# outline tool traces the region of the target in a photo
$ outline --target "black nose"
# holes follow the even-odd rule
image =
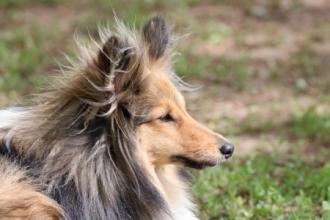
[[[228,143],[224,143],[222,146],[221,144],[220,151],[225,157],[227,159],[232,156],[232,155],[234,151],[234,146],[232,144]]]

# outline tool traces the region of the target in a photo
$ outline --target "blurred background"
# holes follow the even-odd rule
[[[169,0],[145,0],[139,1],[124,0],[0,0],[0,106],[14,105],[23,101],[31,94],[47,84],[47,77],[58,73],[58,62],[65,62],[63,54],[74,54],[74,33],[84,40],[96,35],[98,25],[110,23],[113,19],[113,11],[128,24],[139,27],[151,15],[162,14],[170,24],[174,24],[177,32],[191,34],[179,43],[175,66],[176,72],[191,84],[203,86],[198,91],[186,93],[188,107],[193,116],[213,129],[229,137],[236,146],[236,151],[232,160],[224,165],[193,174],[193,191],[202,219],[330,219],[330,2],[326,0]]]

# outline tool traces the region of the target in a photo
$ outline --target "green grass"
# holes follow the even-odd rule
[[[239,160],[234,160],[223,166],[218,168],[213,168],[202,172],[194,180],[193,190],[200,205],[201,215],[203,219],[281,219],[329,219],[330,215],[330,163],[314,162],[307,161],[298,155],[282,155],[276,154],[272,155],[266,154]]]
[[[259,136],[272,131],[276,143],[283,140],[291,145],[287,153],[281,154],[277,153],[267,154],[253,152],[254,157],[249,156],[233,160],[220,167],[206,170],[194,177],[193,191],[196,196],[202,218],[206,220],[215,220],[226,219],[230,220],[261,219],[289,220],[293,219],[312,220],[316,219],[330,220],[330,152],[326,147],[330,145],[330,114],[320,113],[312,108],[301,114],[293,114],[288,124],[276,123],[277,113],[270,113],[270,118],[260,118],[259,113],[249,115],[237,123],[235,114],[244,114],[244,111],[233,112],[233,118],[223,118],[211,117],[208,109],[212,108],[215,101],[219,103],[217,111],[221,112],[221,101],[230,101],[238,107],[255,99],[250,93],[252,88],[256,90],[255,96],[259,96],[258,83],[272,89],[276,89],[296,85],[301,95],[318,96],[326,106],[330,104],[330,95],[329,53],[322,54],[313,47],[313,43],[323,43],[328,39],[330,27],[328,21],[316,26],[314,30],[310,30],[311,34],[295,53],[285,61],[270,60],[266,65],[272,77],[268,78],[257,71],[259,63],[254,63],[247,52],[246,57],[239,52],[251,50],[244,45],[244,37],[251,32],[263,32],[261,26],[266,28],[273,23],[262,23],[262,19],[250,18],[258,16],[254,10],[262,1],[252,0],[244,1],[210,0],[209,14],[207,10],[207,1],[186,0],[182,1],[166,0],[121,1],[117,0],[74,0],[70,1],[56,0],[0,0],[0,12],[4,14],[0,20],[0,101],[7,102],[3,97],[13,100],[25,94],[29,94],[42,84],[42,76],[49,73],[55,59],[61,60],[60,52],[70,53],[73,49],[73,33],[90,32],[92,36],[96,36],[97,24],[111,22],[113,11],[128,24],[139,27],[147,18],[154,14],[161,14],[177,27],[179,33],[192,32],[191,36],[179,42],[181,55],[176,56],[175,70],[179,75],[210,87],[215,92],[208,96],[204,96],[207,100],[196,99],[196,105],[202,109],[200,117],[208,119],[211,127],[225,124],[225,132],[238,137],[252,135]],[[238,52],[238,56],[227,56],[227,52],[222,55],[197,54],[195,49],[204,44],[214,45],[214,50],[228,38],[233,40],[233,45],[228,52]],[[18,16],[34,9],[35,5],[39,11],[46,9],[52,14],[49,26],[45,27],[43,23],[20,20]],[[271,19],[282,13],[277,1],[273,0],[267,2],[264,8],[268,14],[267,19]],[[277,47],[282,40],[280,34],[273,34],[278,30],[270,28],[269,38],[265,41],[268,47]],[[74,15],[80,19],[69,19],[65,25],[57,24],[56,18],[62,14],[69,17]],[[312,160],[301,144],[315,146],[313,154],[316,159]],[[302,9],[298,0],[293,0],[287,13]],[[241,11],[242,15],[238,13],[233,16],[227,11],[234,4],[234,12]],[[241,26],[235,27],[238,18]],[[258,26],[248,25],[256,21]],[[236,94],[244,95],[242,100]],[[266,45],[255,45],[261,48]],[[259,108],[263,106],[256,102]],[[245,143],[239,143],[243,148]],[[219,88],[226,87],[225,91]],[[308,94],[309,88],[313,91]]]
[[[0,76],[0,90],[15,97],[16,95],[16,91],[25,91],[30,88],[32,88],[40,84],[42,80],[40,75],[37,74],[40,67],[50,62],[50,59],[47,59],[47,52],[43,48],[43,44],[44,40],[49,33],[44,33],[41,29],[34,27],[28,30],[21,28],[14,29],[7,33],[0,36],[0,72],[2,73]]]
[[[231,32],[229,27],[223,23],[219,22],[209,22],[204,26],[200,27],[200,30],[198,30],[199,34],[203,40],[213,43],[220,43],[221,41],[222,40],[230,35],[230,31]]]
[[[61,3],[64,0],[1,0],[0,3],[0,7],[17,7],[29,5],[41,4],[49,6],[55,6]]]
[[[326,145],[330,145],[330,114],[321,114],[317,112],[315,108],[309,108],[307,111],[300,115],[294,115],[291,122],[289,124],[289,128],[292,134],[298,138],[309,139],[315,142]]]
[[[291,59],[285,61],[282,65],[284,70],[283,71],[288,73],[288,76],[294,83],[298,92],[303,92],[311,90],[312,88],[316,88],[324,93],[329,93],[330,89],[330,75],[328,72],[330,66],[329,62],[330,58],[329,54],[322,54],[318,51],[312,46],[313,39],[309,39],[308,41],[304,43],[298,51],[293,55]],[[313,35],[309,37],[313,37]]]
[[[202,57],[197,56],[186,52],[181,54],[176,57],[175,69],[178,74],[182,76],[189,77],[193,77],[202,79],[225,85],[240,90],[244,89],[246,85],[252,77],[253,73],[245,58],[231,59],[227,58],[213,59]]]
[[[214,66],[214,74],[216,78],[214,78],[214,80],[219,82],[219,83],[231,86],[241,90],[245,88],[246,85],[252,77],[253,73],[245,58],[241,57],[242,58],[234,59],[219,59]]]
[[[183,53],[176,56],[175,66],[174,68],[179,75],[184,76],[191,77],[195,77],[202,76],[206,71],[210,62],[208,59],[204,58],[199,58],[188,53]]]
[[[319,68],[321,63],[319,56],[317,56],[317,53],[313,50],[309,44],[306,44],[296,53],[293,59],[293,67],[297,69],[297,71],[299,71],[306,77],[310,77],[314,75],[319,74],[318,71]]]
[[[260,115],[256,114],[249,114],[244,120],[240,121],[238,125],[235,127],[237,127],[237,131],[232,131],[237,134],[243,133],[247,133],[252,134],[252,133],[257,134],[268,132],[273,132],[277,130],[277,128],[279,125],[274,123],[274,121],[268,119],[264,119],[260,118]]]

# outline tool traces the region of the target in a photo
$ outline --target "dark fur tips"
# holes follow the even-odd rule
[[[104,44],[102,48],[99,52],[98,57],[98,66],[102,72],[103,71],[105,73],[110,73],[112,61],[116,60],[116,56],[118,56],[119,40],[117,37],[113,36],[111,36]]]
[[[150,57],[157,59],[161,57],[164,53],[168,45],[169,41],[169,35],[165,22],[162,17],[156,16],[152,18],[144,25],[143,30],[143,35],[146,42],[148,43],[149,47],[149,53]]]
[[[103,45],[102,49],[99,51],[98,60],[98,66],[100,70],[107,74],[110,73],[112,68],[120,69],[121,70],[125,70],[129,64],[131,56],[132,56],[132,48],[129,49],[129,45],[124,41],[115,36],[111,36]]]

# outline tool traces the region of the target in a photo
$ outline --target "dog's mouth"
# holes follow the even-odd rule
[[[217,165],[217,162],[211,161],[205,161],[207,160],[199,161],[195,160],[185,156],[179,155],[174,155],[176,156],[172,156],[171,159],[173,162],[178,163],[190,168],[198,169],[202,169],[206,167],[211,167]]]

